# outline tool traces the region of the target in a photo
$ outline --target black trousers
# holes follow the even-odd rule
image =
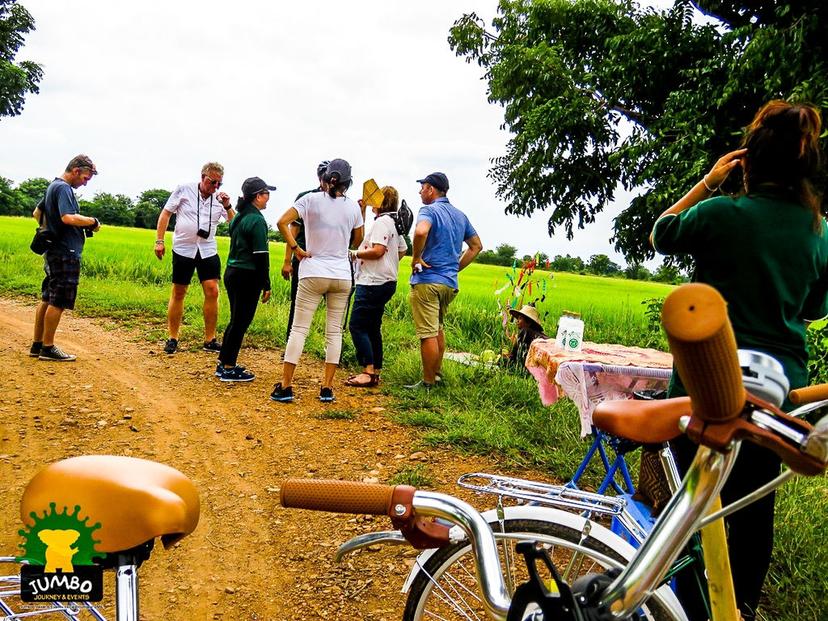
[[[725,519],[731,567],[737,604],[746,620],[753,619],[770,562],[773,547],[774,529],[773,525],[775,494],[771,493]],[[776,477],[780,471],[781,460],[771,451],[744,441],[732,472],[721,493],[722,504],[727,505],[753,491]],[[684,608],[690,621],[704,621],[708,619],[691,571],[682,571],[676,575],[676,593]],[[681,472],[686,472],[698,447],[683,435],[670,443]]]
[[[235,366],[244,336],[254,317],[261,292],[259,278],[256,271],[231,267],[227,267],[224,276],[224,282],[230,304],[230,321],[224,331],[221,349],[218,360],[226,366]]]
[[[379,285],[356,285],[356,292],[349,327],[356,352],[357,361],[361,366],[373,365],[377,371],[381,369],[383,364],[383,347],[381,329],[382,319],[385,306],[395,293],[397,281],[389,281]]]
[[[286,341],[289,339],[290,333],[294,318],[299,279],[298,275],[300,262],[294,258],[291,262],[292,268],[290,287],[290,306],[286,332]]]

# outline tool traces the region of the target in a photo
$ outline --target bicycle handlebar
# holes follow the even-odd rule
[[[712,287],[699,283],[692,283],[674,290],[665,300],[662,312],[662,322],[665,328],[677,371],[693,403],[693,415],[705,421],[728,421],[739,415],[745,403],[746,393],[743,385],[735,338],[727,313],[726,303],[720,294]]]
[[[824,400],[828,400],[828,384],[820,384],[809,386],[793,390],[789,394],[788,399],[795,405],[799,405]]]
[[[287,508],[299,508],[332,512],[377,515],[392,515],[392,507],[395,497],[395,491],[408,492],[413,496],[414,488],[407,486],[394,486],[348,481],[300,479],[288,479],[281,485],[280,498],[281,505]]]

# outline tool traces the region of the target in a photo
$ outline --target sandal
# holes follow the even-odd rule
[[[363,387],[365,388],[377,386],[379,382],[379,374],[361,373],[356,375],[351,376],[345,381],[345,385],[352,387]],[[359,379],[367,376],[369,381],[363,381]]]

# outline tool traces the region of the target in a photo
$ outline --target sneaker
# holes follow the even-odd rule
[[[29,354],[30,357],[39,357],[42,349],[42,342],[33,342],[30,349]]]
[[[220,361],[218,361],[216,369],[214,375],[217,377],[221,377],[222,374],[225,369],[224,364]],[[245,370],[247,368],[245,367],[240,365],[236,365],[236,369],[237,368],[241,370]]]
[[[284,403],[288,402],[292,402],[294,398],[292,387],[283,388],[281,383],[277,383],[274,388],[271,394],[271,400]]]
[[[39,360],[63,362],[76,361],[76,356],[62,351],[58,346],[54,345],[50,347],[42,347],[38,357]]]
[[[230,369],[223,368],[219,379],[223,382],[247,382],[251,381],[255,378],[254,374],[237,365]]]
[[[335,400],[332,388],[327,387],[323,387],[320,389],[319,400],[320,402],[327,403],[333,402]]]
[[[219,353],[221,350],[221,343],[217,342],[216,337],[210,341],[204,343],[203,348],[204,351],[215,353]]]
[[[178,339],[171,338],[166,341],[164,348],[164,352],[169,355],[173,354],[177,351],[178,343]]]
[[[421,380],[413,384],[408,385],[404,385],[404,388],[412,390],[424,390],[429,391],[436,386],[434,384],[428,383],[422,380]]]

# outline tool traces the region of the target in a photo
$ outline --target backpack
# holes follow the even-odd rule
[[[403,198],[400,206],[396,212],[390,214],[394,221],[397,232],[401,236],[405,236],[409,234],[414,218],[413,213]]]

